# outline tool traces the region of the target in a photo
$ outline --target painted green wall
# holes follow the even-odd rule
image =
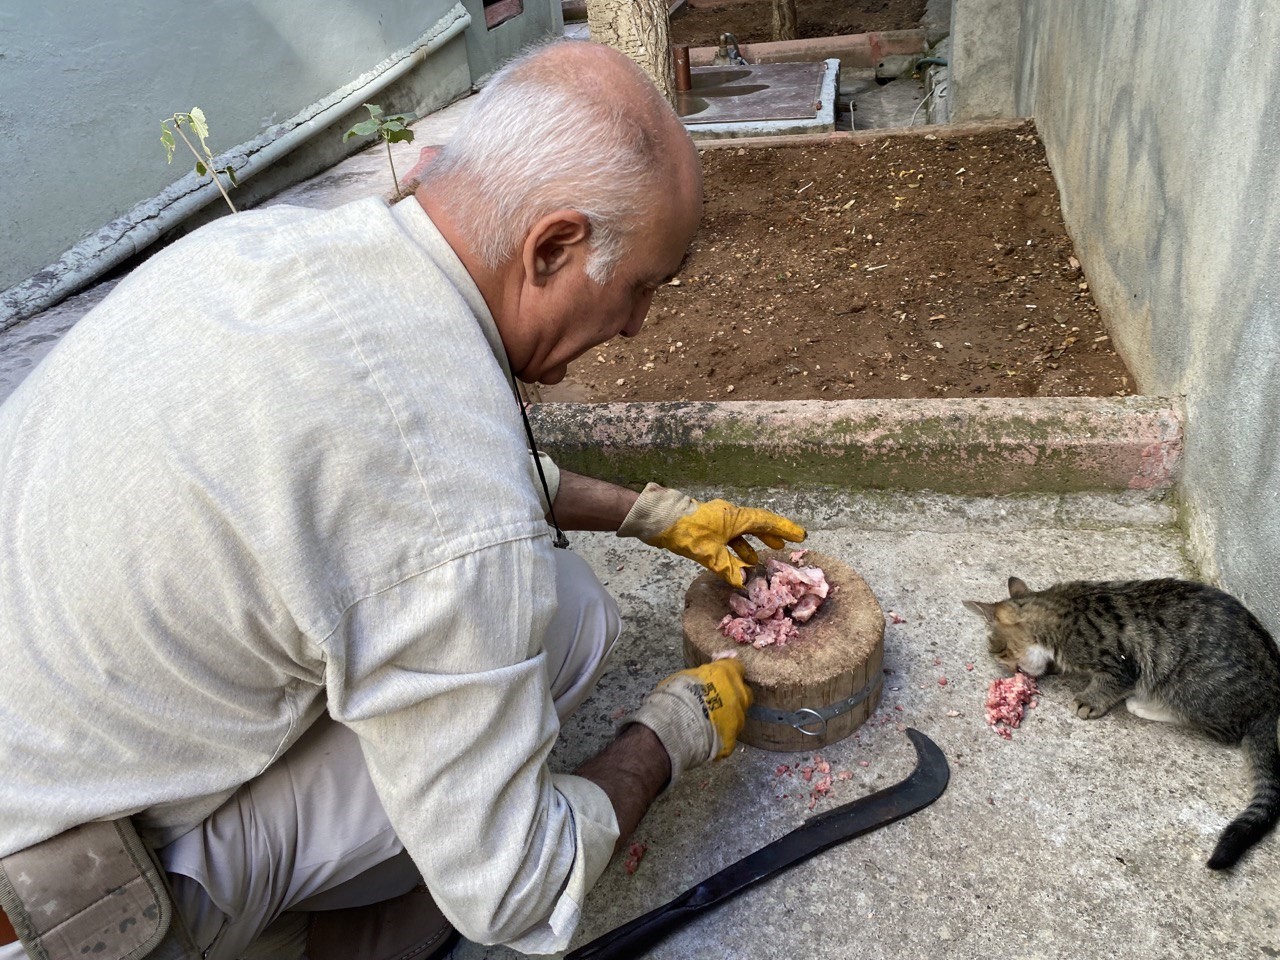
[[[115,3],[71,3],[66,0],[12,0],[0,5],[0,167],[5,173],[0,196],[0,291],[17,283],[56,261],[69,247],[168,187],[192,167],[180,153],[168,167],[158,138],[160,119],[198,104],[205,110],[211,126],[211,145],[219,152],[249,141],[352,82],[429,32],[454,6],[456,0],[313,0],[304,4],[291,0],[206,0],[202,3],[143,0]],[[397,88],[397,109],[436,108],[471,91],[475,77],[492,71],[493,61],[554,30],[559,5],[537,0],[522,15],[490,33],[485,27],[481,0],[465,0],[473,21],[468,33],[414,72],[414,80]],[[361,145],[342,146],[324,143],[322,165]],[[317,165],[290,159],[298,177],[314,172]]]

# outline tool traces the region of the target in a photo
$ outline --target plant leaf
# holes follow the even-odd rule
[[[195,172],[200,176],[204,176],[207,172],[207,168],[203,162],[197,161],[195,165]]]
[[[382,115],[382,107],[379,105],[365,103],[364,105],[366,108],[370,112],[371,118],[380,118]]]
[[[162,128],[161,141],[164,146],[166,153],[166,158],[168,163],[172,162],[175,149],[175,142],[172,130],[162,121]]]
[[[209,134],[209,130],[205,116],[202,110],[198,107],[192,107],[190,114],[190,118],[192,127],[197,136],[203,141]]]
[[[371,119],[356,124],[344,135],[344,139],[348,136],[362,136],[377,132],[379,128],[379,121]]]
[[[411,142],[414,138],[414,131],[405,128],[398,130],[384,130],[383,137],[389,142]]]
[[[233,187],[238,187],[238,179],[235,172],[235,170],[229,166],[220,171],[226,174]]]

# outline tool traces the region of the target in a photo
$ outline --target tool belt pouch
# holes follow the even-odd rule
[[[0,859],[0,903],[29,955],[40,960],[139,960],[152,954],[168,932],[174,912],[163,872],[128,818],[86,824]]]

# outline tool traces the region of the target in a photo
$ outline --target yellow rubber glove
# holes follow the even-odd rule
[[[751,694],[745,683],[743,664],[735,657],[727,657],[698,667],[680,671],[662,680],[627,723],[640,723],[652,729],[668,752],[672,766],[671,784],[685,770],[713,759],[723,759],[733,751],[752,699]]]
[[[781,550],[787,542],[799,542],[806,538],[806,530],[780,515],[762,509],[740,507],[720,499],[701,503],[678,491],[649,483],[618,530],[618,536],[631,536],[698,562],[735,587],[743,586],[745,569],[760,562],[757,554],[745,538],[746,534],[756,537],[772,548]]]

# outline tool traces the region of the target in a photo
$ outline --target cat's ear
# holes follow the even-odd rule
[[[1015,599],[1030,595],[1032,592],[1024,581],[1016,577],[1010,577],[1008,581],[1008,586],[1010,597]]]
[[[989,624],[995,623],[997,604],[979,601],[969,600],[963,601],[964,607],[981,617]]]

